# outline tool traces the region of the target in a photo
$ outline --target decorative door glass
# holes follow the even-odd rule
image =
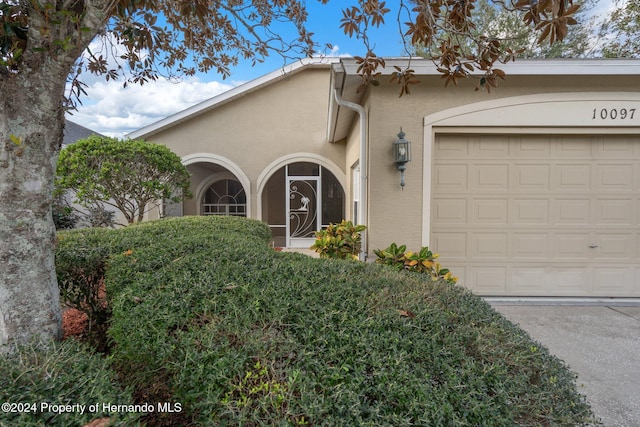
[[[289,247],[307,247],[313,244],[315,237],[315,231],[319,230],[321,225],[319,207],[320,205],[319,200],[321,192],[319,177],[309,176],[305,177],[287,177],[287,234]]]

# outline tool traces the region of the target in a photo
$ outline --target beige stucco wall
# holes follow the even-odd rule
[[[250,200],[250,217],[257,217],[259,203],[257,196],[258,179],[273,162],[292,153],[307,153],[319,156],[336,165],[344,175],[345,145],[326,143],[326,132],[329,95],[329,67],[305,69],[292,75],[284,76],[276,82],[244,95],[214,109],[177,124],[147,138],[151,142],[165,145],[183,158],[196,153],[212,154],[227,159],[241,169],[250,181],[250,189],[246,189]],[[195,214],[197,200],[185,203],[185,214]],[[206,178],[201,169],[195,170],[194,183]]]
[[[459,85],[445,88],[439,76],[419,76],[421,84],[411,87],[411,94],[398,98],[398,86],[387,84],[384,78],[380,86],[370,88],[369,129],[369,254],[375,249],[386,247],[392,242],[406,245],[413,250],[420,248],[422,241],[422,209],[429,209],[429,201],[423,202],[423,171],[428,165],[423,164],[423,143],[425,139],[423,121],[425,116],[451,108],[473,103],[521,95],[566,92],[621,91],[637,92],[640,88],[640,76],[593,77],[589,76],[509,76],[490,92],[474,90],[476,81],[461,81]],[[401,126],[412,144],[412,161],[407,164],[406,185],[403,192],[400,186],[400,174],[393,163],[391,146]]]
[[[345,211],[345,218],[354,222],[358,222],[358,218],[354,217],[353,201],[354,199],[354,186],[357,184],[353,182],[353,170],[354,166],[359,165],[360,155],[360,118],[358,114],[354,114],[354,119],[350,130],[345,140],[345,158],[344,162],[347,178],[345,188],[345,198],[346,202]],[[366,96],[363,102],[368,118],[368,104]],[[369,123],[367,119],[365,131],[368,135]],[[362,170],[359,173],[364,174]]]

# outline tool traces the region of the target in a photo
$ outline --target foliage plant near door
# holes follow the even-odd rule
[[[457,283],[457,277],[453,276],[449,269],[443,268],[441,264],[435,261],[440,255],[432,252],[428,247],[422,247],[419,252],[406,251],[406,245],[399,246],[393,242],[388,248],[380,250],[373,250],[377,257],[376,263],[390,266],[398,270],[404,270],[422,273],[429,275],[434,280],[442,279],[446,282],[452,284]]]
[[[365,230],[367,226],[361,225],[355,225],[350,221],[343,220],[338,224],[331,224],[325,229],[316,232],[316,240],[311,248],[320,254],[320,258],[330,258],[358,260],[358,255],[361,249],[361,232]]]

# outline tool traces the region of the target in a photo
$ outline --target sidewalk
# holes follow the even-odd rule
[[[316,252],[310,249],[302,248],[282,248],[281,251],[284,252],[294,252],[304,254],[310,256],[310,257],[319,258],[319,254]]]

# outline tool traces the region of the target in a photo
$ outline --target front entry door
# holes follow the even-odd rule
[[[320,176],[287,176],[286,201],[286,227],[287,247],[300,248],[308,248],[315,242],[315,231],[322,229],[321,228],[320,204],[321,186]]]

